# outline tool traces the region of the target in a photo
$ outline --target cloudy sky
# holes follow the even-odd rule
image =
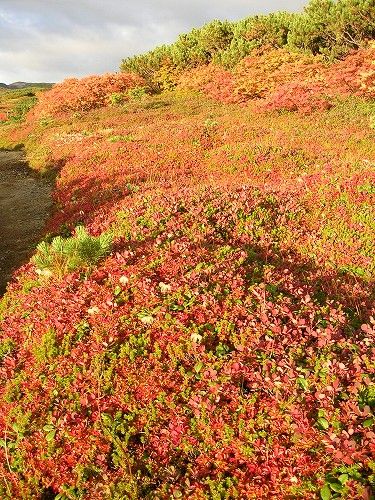
[[[190,30],[214,19],[223,19],[235,20],[257,13],[265,13],[277,10],[299,11],[304,6],[306,0],[104,0],[0,0],[0,82],[27,81],[37,82],[41,81],[56,82],[70,76],[80,76],[117,70],[122,58],[151,49],[157,45],[173,42],[179,34]]]

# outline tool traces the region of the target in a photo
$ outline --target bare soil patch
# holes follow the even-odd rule
[[[44,177],[28,168],[23,151],[0,151],[0,295],[4,293],[7,283],[10,279],[13,271],[29,259],[32,252],[42,235],[46,220],[51,212],[52,206],[51,193],[53,184],[51,180]]]

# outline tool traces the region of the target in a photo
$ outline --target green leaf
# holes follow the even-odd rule
[[[343,485],[339,483],[330,483],[330,487],[334,492],[341,493],[343,490]]]
[[[317,419],[317,423],[319,428],[325,430],[327,430],[329,428],[329,424],[328,420],[323,417],[321,417]]]
[[[341,484],[345,484],[348,480],[349,479],[349,475],[347,474],[341,474],[338,479],[339,480]]]
[[[202,362],[198,362],[194,367],[194,371],[197,373],[199,373],[203,366],[203,363]]]
[[[375,420],[372,416],[371,418],[366,419],[363,423],[363,427],[366,428],[370,427],[374,424]]]
[[[102,417],[103,424],[107,426],[112,426],[113,422],[113,420],[111,416],[107,414],[103,413],[101,417]]]
[[[44,426],[43,429],[43,430],[47,432],[50,432],[56,429],[55,428],[53,425],[49,424],[48,424]]]
[[[297,382],[300,387],[307,392],[309,384],[307,380],[305,378],[301,377],[299,377],[298,379],[297,377]]]
[[[332,495],[330,489],[328,485],[324,485],[322,489],[321,487],[320,493],[321,499],[324,500],[330,500]]]
[[[51,442],[54,439],[56,432],[55,430],[48,432],[46,436],[46,440],[47,442]]]

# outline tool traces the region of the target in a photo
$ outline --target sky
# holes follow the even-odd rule
[[[306,3],[304,0],[105,0],[0,0],[0,82],[8,84],[15,81],[42,82],[57,82],[69,77],[76,77],[118,70],[121,60],[125,57],[144,52],[162,44],[174,42],[178,35],[215,19],[226,20],[236,20],[255,14],[267,13],[278,10],[300,11]]]

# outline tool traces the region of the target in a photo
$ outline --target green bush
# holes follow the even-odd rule
[[[293,47],[316,54],[322,54],[332,59],[346,55],[350,50],[359,48],[366,40],[375,38],[375,0],[310,0],[303,13],[295,17],[292,28],[288,36],[288,43]]]
[[[55,237],[50,244],[43,242],[37,246],[37,252],[32,260],[41,276],[53,276],[60,278],[70,272],[80,269],[89,271],[104,257],[111,252],[112,244],[112,235],[109,233],[104,233],[97,237],[89,235],[83,226],[77,226],[75,236],[69,238]]]
[[[252,16],[236,22],[220,21],[216,20],[190,32],[180,35],[174,44],[158,47],[144,54],[126,58],[121,62],[121,70],[135,72],[149,82],[153,82],[153,75],[165,67],[181,70],[213,62],[232,69],[240,60],[249,55],[255,49],[265,50],[286,47],[315,55],[322,54],[328,59],[341,58],[353,49],[358,49],[367,40],[375,38],[375,0],[310,0],[302,13],[277,12],[266,15]]]

